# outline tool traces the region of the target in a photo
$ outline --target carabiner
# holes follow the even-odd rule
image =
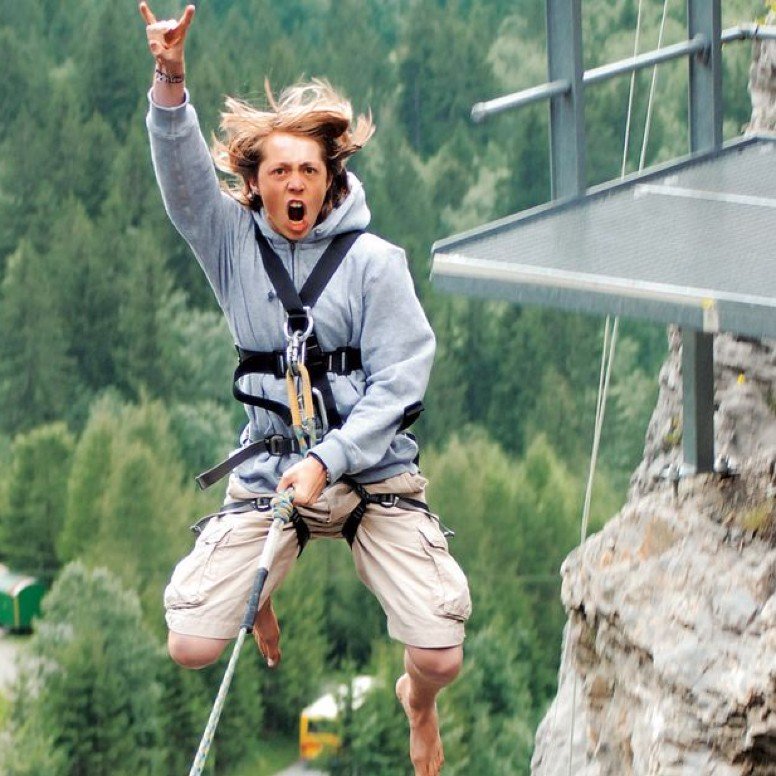
[[[300,375],[298,364],[304,364],[306,356],[306,341],[313,329],[313,319],[309,307],[305,305],[304,310],[306,317],[306,326],[304,330],[291,330],[290,321],[290,316],[287,315],[284,327],[284,331],[287,342],[286,353],[287,366],[296,377]]]
[[[294,376],[300,376],[299,364],[304,364],[306,357],[306,342],[300,338],[300,332],[294,332],[289,339],[286,351],[286,360],[288,368]]]
[[[298,334],[300,341],[304,341],[308,338],[312,331],[314,323],[310,308],[309,306],[304,306],[303,310],[306,316],[306,326],[304,330],[299,329],[292,332],[289,321],[291,317],[287,314],[284,326],[284,332],[287,340],[290,340],[294,334]]]

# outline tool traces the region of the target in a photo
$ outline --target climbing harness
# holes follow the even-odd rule
[[[254,223],[254,232],[265,270],[286,312],[285,332],[287,343],[286,350],[265,352],[247,350],[237,347],[239,362],[233,377],[232,391],[235,398],[245,404],[262,408],[279,416],[286,425],[292,428],[293,436],[273,434],[249,443],[220,463],[197,476],[196,480],[201,489],[205,489],[221,479],[243,462],[261,453],[279,456],[304,453],[316,442],[310,442],[311,434],[319,441],[329,430],[341,427],[343,422],[336,406],[328,375],[346,375],[362,368],[361,350],[345,345],[330,351],[323,351],[316,335],[311,311],[331,278],[363,231],[345,232],[334,238],[321,256],[303,286],[298,292],[282,261],[261,232],[258,224]],[[244,377],[268,374],[286,380],[289,405],[250,393],[243,386]],[[415,422],[423,410],[423,402],[416,402],[406,407],[398,430],[403,431]],[[289,380],[289,365],[295,384],[293,397]]]
[[[289,489],[272,498],[271,503],[273,518],[259,561],[256,575],[252,587],[242,623],[228,664],[190,771],[188,776],[201,776],[233,676],[242,646],[247,634],[252,631],[262,591],[267,578],[282,530],[289,522],[294,511],[293,500],[293,491]]]
[[[294,401],[290,399],[290,406],[249,392],[242,387],[243,379],[252,375],[271,374],[288,382],[289,365],[294,378],[298,377],[300,356],[309,375],[310,393],[317,399],[317,436],[323,436],[328,429],[341,427],[342,420],[337,410],[327,373],[344,375],[362,368],[360,349],[345,346],[326,353],[321,349],[314,329],[311,311],[327,284],[357,239],[364,232],[356,231],[344,233],[334,238],[319,259],[301,290],[297,291],[280,258],[271,247],[255,222],[254,233],[261,255],[264,268],[286,312],[285,333],[288,346],[284,350],[267,352],[246,350],[237,346],[239,361],[233,377],[232,391],[235,398],[244,404],[262,408],[279,416],[286,426],[294,426]],[[274,434],[249,443],[234,454],[195,478],[201,489],[205,489],[221,479],[238,465],[260,453],[282,456],[293,453],[304,454],[295,432],[293,437]]]

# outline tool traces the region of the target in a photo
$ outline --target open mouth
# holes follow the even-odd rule
[[[304,218],[305,210],[304,203],[297,201],[293,201],[288,203],[287,211],[289,220],[291,221],[298,222]]]

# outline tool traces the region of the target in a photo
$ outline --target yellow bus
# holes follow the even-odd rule
[[[339,714],[342,704],[346,702],[348,691],[348,684],[341,684],[333,691],[324,694],[303,709],[300,715],[299,736],[300,758],[307,761],[316,759],[326,752],[336,751],[341,743],[339,733]],[[368,676],[357,676],[352,679],[352,702],[354,711],[360,707],[375,683],[375,678]]]

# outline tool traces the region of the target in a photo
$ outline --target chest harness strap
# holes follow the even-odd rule
[[[254,230],[265,270],[287,313],[286,333],[289,338],[296,333],[305,333],[311,320],[309,312],[357,239],[364,231],[354,231],[343,233],[334,238],[319,259],[301,290],[297,292],[289,274],[255,222]],[[343,375],[362,368],[361,350],[350,347],[342,347],[330,352],[323,352],[312,327],[304,341],[304,362],[309,374],[312,392],[317,400],[323,433],[330,428],[339,428],[342,424],[342,419],[337,410],[327,373]],[[239,362],[234,374],[232,390],[235,398],[245,404],[262,408],[279,416],[287,426],[293,426],[292,409],[285,404],[246,392],[240,386],[241,378],[253,374],[272,374],[279,379],[287,379],[288,367],[288,354],[285,350],[266,352],[245,350],[237,347]],[[301,452],[298,438],[274,434],[250,443],[217,465],[195,477],[199,487],[204,490],[220,480],[238,465],[261,453],[280,456]]]
[[[286,333],[289,337],[296,332],[306,332],[311,319],[309,314],[329,281],[363,231],[352,231],[341,234],[333,239],[316,264],[299,292],[282,261],[261,232],[258,224],[254,223],[255,238],[259,247],[264,268],[286,312]],[[328,428],[341,428],[342,420],[336,406],[327,372],[346,374],[362,367],[360,349],[342,347],[332,352],[323,352],[314,328],[305,337],[304,363],[309,373],[312,386],[319,400]],[[269,372],[278,376],[285,376],[288,366],[284,353],[267,353],[237,350],[241,360],[234,377],[233,395],[244,403],[265,408],[280,415],[287,425],[291,425],[291,411],[283,405],[245,393],[239,386],[239,379],[247,374]],[[280,406],[284,411],[278,412]]]

